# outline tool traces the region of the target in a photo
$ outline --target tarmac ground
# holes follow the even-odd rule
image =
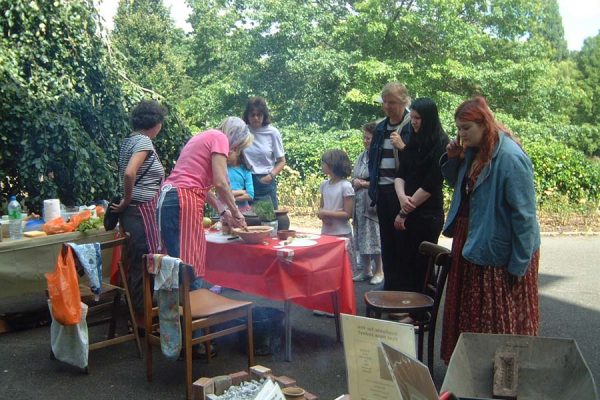
[[[154,349],[154,380],[147,382],[145,362],[138,358],[134,343],[130,342],[92,352],[89,357],[89,375],[83,374],[79,369],[51,359],[49,355],[50,329],[48,325],[0,334],[0,399],[75,399],[114,400],[143,398],[166,399],[184,399],[184,362],[167,360]],[[540,290],[541,336],[574,338],[590,368],[597,383],[600,377],[600,295],[598,273],[600,254],[600,241],[598,236],[584,237],[544,237],[542,242],[539,286]],[[324,399],[334,399],[347,391],[346,368],[342,343],[337,343],[333,318],[315,316],[308,310],[293,305],[291,318],[293,327],[293,362],[284,362],[281,341],[272,355],[256,356],[256,363],[270,368],[277,375],[286,375],[297,380],[298,385]],[[194,378],[217,376],[246,369],[246,357],[243,350],[243,338],[231,336],[218,340],[218,354],[210,364],[200,360],[194,362]],[[250,296],[231,290],[225,290],[222,294],[236,298],[252,299],[255,305],[282,309],[282,304]],[[358,315],[364,315],[363,292],[376,288],[365,282],[355,284]],[[434,371],[434,382],[440,387],[447,368],[437,359]],[[282,338],[282,327],[275,326],[272,336]],[[436,352],[438,356],[441,326],[438,322]],[[450,247],[449,241],[442,240],[440,244]]]

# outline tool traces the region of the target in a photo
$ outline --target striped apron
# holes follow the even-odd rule
[[[185,263],[192,266],[197,277],[203,277],[205,272],[205,257],[206,249],[205,234],[203,225],[204,207],[206,196],[209,189],[195,188],[175,188],[178,194],[180,211],[179,213],[180,239],[180,259]],[[149,252],[153,254],[160,254],[164,252],[165,247],[161,240],[158,219],[158,214],[160,211],[158,207],[161,197],[166,192],[162,192],[168,187],[166,185],[152,200],[139,206],[140,211],[144,222],[148,244]]]

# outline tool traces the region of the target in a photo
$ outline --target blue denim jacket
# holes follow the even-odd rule
[[[479,176],[471,195],[467,238],[462,253],[463,257],[469,261],[479,265],[488,265],[506,267],[511,274],[521,276],[525,274],[532,255],[540,246],[539,227],[536,216],[536,203],[533,168],[530,160],[518,144],[501,132],[499,141],[489,164],[484,167]],[[452,237],[455,221],[462,198],[461,185],[475,155],[473,149],[467,149],[464,160],[457,158],[448,158],[445,153],[440,161],[444,177],[450,185],[454,187],[454,193],[443,232],[445,236]]]

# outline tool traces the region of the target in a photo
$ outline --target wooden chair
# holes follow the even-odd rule
[[[89,350],[91,351],[134,340],[137,348],[138,356],[142,358],[142,348],[135,318],[129,290],[125,273],[126,268],[124,265],[127,259],[126,252],[126,244],[129,238],[128,233],[125,236],[112,240],[100,243],[101,250],[113,249],[114,250],[121,246],[122,255],[121,259],[118,263],[118,268],[120,280],[120,286],[113,285],[103,281],[100,297],[97,300],[88,285],[80,281],[79,285],[81,296],[81,301],[88,306],[88,312],[86,318],[87,327],[91,327],[99,325],[108,324],[108,331],[105,339],[89,343]],[[122,297],[124,296],[128,310],[130,327],[132,332],[120,336],[116,336],[116,329]],[[89,369],[86,365],[84,372],[89,374]],[[84,271],[78,271],[79,276],[83,276]],[[63,247],[67,246],[66,242]]]
[[[247,331],[247,345],[248,367],[254,366],[254,349],[252,323],[252,302],[233,300],[204,289],[190,290],[193,273],[192,267],[181,263],[179,272],[180,310],[182,337],[182,345],[185,362],[186,386],[186,398],[191,400],[192,392],[192,346],[198,344],[205,344],[207,359],[210,363],[211,355],[210,340],[237,332]],[[147,370],[147,380],[152,382],[153,368],[152,346],[160,346],[160,323],[158,319],[158,307],[153,305],[151,284],[153,280],[147,268],[147,262],[150,255],[144,255],[143,273],[145,328],[145,335]],[[192,332],[199,329],[203,329],[203,336],[196,338],[192,338]],[[214,331],[210,330],[216,326],[228,322],[227,327]]]
[[[418,339],[418,359],[423,361],[423,354],[424,332],[428,331],[428,344],[427,365],[433,377],[433,368],[435,333],[436,324],[439,307],[450,265],[450,249],[428,242],[422,242],[419,247],[420,253],[428,256],[428,263],[423,292],[389,291],[370,291],[364,294],[364,298],[366,305],[366,316],[381,319],[383,314],[387,314],[392,319],[415,325]]]

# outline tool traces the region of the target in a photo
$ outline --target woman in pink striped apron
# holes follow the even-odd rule
[[[237,207],[228,182],[227,160],[231,153],[238,153],[250,144],[253,138],[243,120],[236,117],[227,117],[218,128],[197,134],[189,140],[182,150],[175,167],[162,186],[160,194],[154,201],[155,207],[145,207],[142,211],[147,228],[150,253],[160,253],[179,258],[185,263],[193,266],[196,276],[192,289],[201,287],[205,269],[205,237],[203,225],[204,207],[206,201],[214,207],[231,227],[246,227],[245,219]],[[209,190],[214,187],[216,196]]]

